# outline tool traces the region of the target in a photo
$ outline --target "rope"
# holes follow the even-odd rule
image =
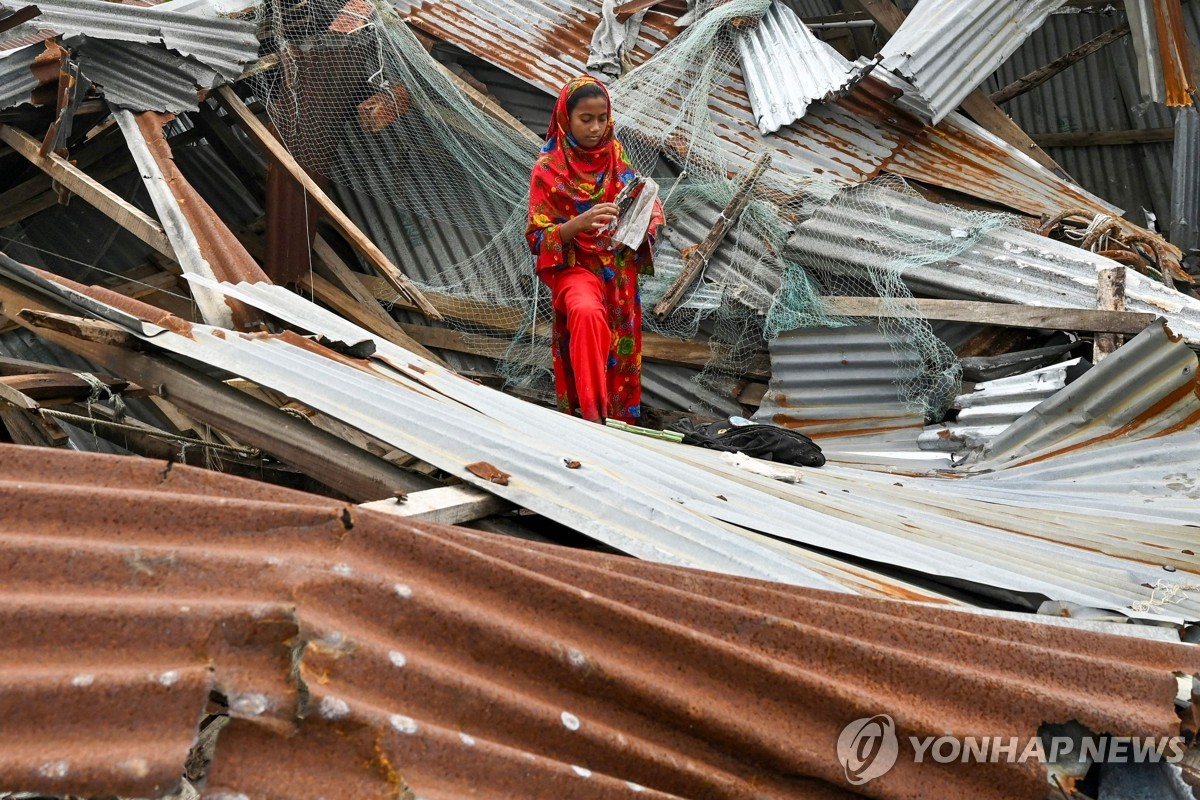
[[[1181,603],[1192,598],[1187,592],[1200,590],[1200,583],[1170,583],[1160,578],[1155,584],[1148,600],[1135,602],[1130,606],[1133,610],[1142,613],[1146,613],[1157,610],[1169,604]]]
[[[137,433],[176,442],[181,444],[181,453],[186,451],[187,447],[192,446],[232,453],[247,459],[261,458],[261,449],[250,447],[246,448],[205,441],[159,430],[146,428],[124,423],[102,420],[52,409],[40,408],[39,413],[44,416],[48,416],[68,422],[93,427],[102,427],[110,430]]]
[[[83,372],[77,372],[72,374],[89,384],[91,388],[91,392],[86,402],[89,407],[100,400],[102,394],[112,401],[114,413],[118,422],[124,421],[126,413],[126,405],[121,395],[112,391],[110,387],[103,383],[94,374]]]

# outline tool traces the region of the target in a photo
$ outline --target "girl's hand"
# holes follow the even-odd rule
[[[619,209],[617,205],[612,203],[600,203],[559,226],[559,235],[564,244],[572,242],[577,235],[583,233],[593,233],[603,228],[617,216]]]
[[[619,212],[618,206],[613,203],[599,203],[577,217],[581,221],[582,231],[594,232],[600,230],[616,218]]]

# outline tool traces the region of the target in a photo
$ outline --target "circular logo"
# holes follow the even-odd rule
[[[837,753],[849,783],[856,786],[864,784],[888,772],[894,765],[898,756],[898,743],[893,719],[888,714],[855,720],[843,729],[837,741]]]

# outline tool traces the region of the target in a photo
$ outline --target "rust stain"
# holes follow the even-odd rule
[[[466,469],[473,474],[489,482],[501,485],[508,485],[509,479],[511,475],[501,470],[488,462],[476,462],[471,464],[466,465]]]
[[[211,266],[217,279],[229,282],[270,283],[270,280],[238,239],[178,169],[162,128],[173,116],[150,112],[135,114],[135,120],[149,149],[178,203],[197,241],[201,254]],[[256,310],[238,301],[226,298],[236,329],[246,330],[261,321],[262,315]]]

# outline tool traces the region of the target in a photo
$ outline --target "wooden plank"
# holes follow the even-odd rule
[[[66,367],[21,359],[5,357],[0,357],[0,376],[9,376],[46,373],[72,374],[77,371]]]
[[[432,319],[441,319],[440,314],[424,295],[325,193],[291,155],[279,140],[275,138],[248,108],[228,84],[218,89],[216,94],[226,111],[239,121],[244,129],[267,153],[273,160],[286,170],[301,184],[343,236],[404,296],[408,298],[421,313]]]
[[[18,321],[27,323],[31,326],[43,330],[51,330],[64,333],[74,338],[96,343],[124,347],[132,349],[140,344],[140,340],[113,324],[103,321],[31,309],[23,309],[17,313]]]
[[[531,130],[522,122],[490,98],[483,94],[461,77],[455,74],[439,61],[433,61],[440,71],[458,88],[473,105],[514,131],[539,150],[544,142],[544,138]]]
[[[450,525],[455,525],[483,518],[512,509],[512,504],[481,489],[464,485],[454,485],[409,493],[404,501],[389,499],[360,504],[359,508],[410,519]]]
[[[6,376],[0,376],[0,384],[20,392],[33,400],[42,401],[56,399],[64,399],[72,401],[89,398],[93,390],[92,384],[72,374],[49,373]],[[113,393],[123,392],[131,386],[128,381],[106,377],[97,377]]]
[[[1085,132],[1069,132],[1045,134],[1034,134],[1032,138],[1044,147],[1103,146],[1133,144],[1144,144],[1174,141],[1174,128],[1154,128],[1153,129]]]
[[[998,105],[1005,103],[1045,83],[1051,78],[1081,60],[1130,33],[1129,24],[1125,23],[1092,39],[1042,67],[1029,73],[990,95],[990,99]]]
[[[41,11],[36,5],[32,4],[23,7],[1,20],[0,21],[0,33],[10,30],[41,15]]]
[[[1103,269],[1098,275],[1097,288],[1097,307],[1102,310],[1117,312],[1123,312],[1125,307],[1126,268],[1122,266]],[[1119,335],[1111,333],[1100,333],[1095,336],[1093,351],[1093,364],[1097,364],[1116,350],[1123,341]]]
[[[427,293],[446,319],[472,323],[494,330],[498,335],[515,333],[523,317],[523,313],[514,308],[495,306],[478,301]],[[643,357],[646,361],[703,368],[712,356],[708,342],[678,339],[643,331]],[[427,346],[498,357],[501,352],[499,347],[488,344],[485,337],[470,337],[475,342],[483,342],[483,346],[465,343],[461,334],[450,336],[454,331],[434,333],[426,332],[446,330],[413,325],[401,325],[405,332]],[[393,299],[390,288],[381,278],[354,273],[364,286],[380,299]],[[751,377],[770,377],[769,357],[764,353],[758,353],[752,359],[745,374]],[[552,334],[547,325],[541,325],[538,335],[548,338]],[[408,307],[401,299],[396,305]],[[506,340],[495,338],[498,343]]]
[[[171,259],[175,259],[175,254],[162,228],[156,221],[56,154],[39,155],[40,143],[22,131],[7,125],[0,125],[0,139],[55,180],[157,251]]]
[[[1158,316],[1151,313],[1035,306],[969,301],[928,299],[892,300],[868,297],[824,297],[825,311],[831,315],[854,317],[919,318],[1011,327],[1130,334],[1138,334],[1156,320]]]

